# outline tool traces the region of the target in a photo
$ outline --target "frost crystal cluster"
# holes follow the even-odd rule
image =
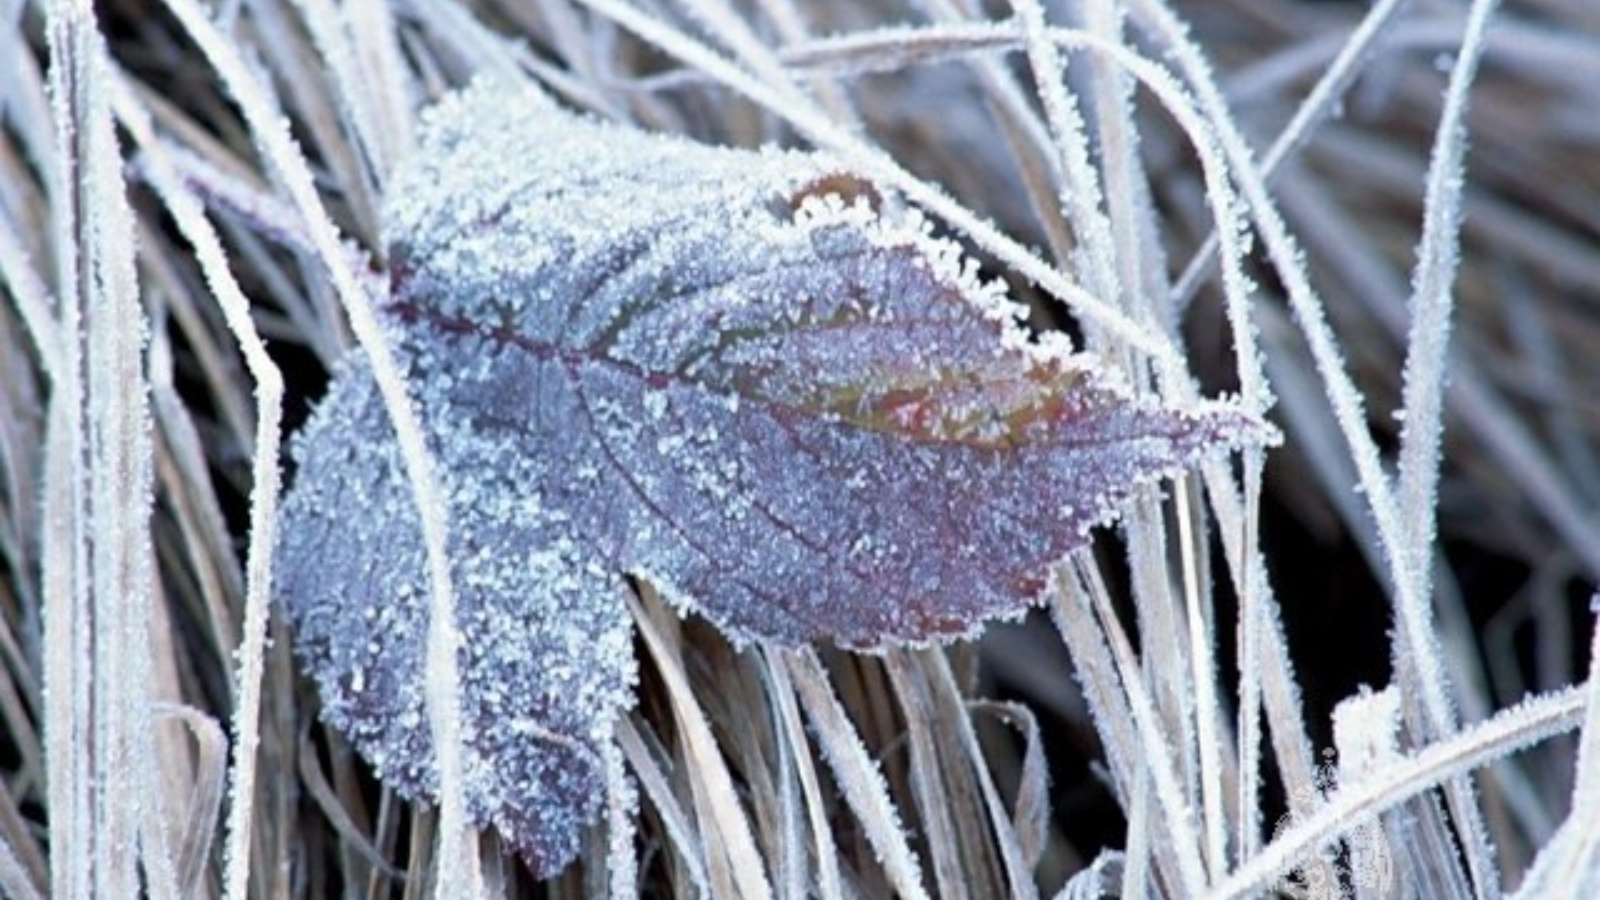
[[[1254,418],[1220,403],[1176,411],[1133,400],[1056,342],[1033,343],[1016,323],[1019,311],[911,213],[893,212],[872,185],[819,154],[713,148],[565,114],[531,88],[485,83],[448,99],[431,114],[419,148],[392,179],[386,223],[392,288],[382,313],[422,417],[446,499],[457,596],[466,795],[475,820],[496,826],[538,875],[553,874],[571,860],[604,795],[600,750],[630,699],[635,675],[624,576],[639,576],[734,639],[871,648],[966,634],[991,617],[1017,613],[1041,590],[1048,567],[1110,517],[1133,486],[1270,433]],[[299,655],[320,686],[326,720],[346,734],[390,785],[413,798],[431,798],[437,783],[423,685],[428,592],[420,527],[389,418],[364,358],[351,359],[297,443],[298,474],[279,534],[277,592],[293,620]]]

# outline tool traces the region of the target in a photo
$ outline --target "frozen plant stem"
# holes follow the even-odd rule
[[[167,0],[167,5],[216,70],[240,107],[259,150],[297,210],[350,320],[351,327],[368,358],[396,432],[420,519],[427,561],[430,608],[426,685],[440,787],[440,883],[457,886],[463,897],[476,898],[484,894],[478,856],[464,808],[460,751],[461,740],[456,651],[461,643],[454,624],[454,596],[448,559],[445,515],[418,419],[397,365],[376,320],[367,291],[358,284],[341,247],[339,237],[318,196],[308,164],[294,144],[281,115],[234,45],[192,0]],[[243,876],[235,873],[229,883],[242,888]],[[230,896],[228,900],[242,900],[242,893]]]
[[[259,740],[263,663],[268,618],[272,552],[279,490],[279,455],[283,381],[252,321],[249,302],[230,273],[225,250],[196,197],[178,180],[145,112],[121,81],[115,96],[120,118],[143,151],[149,179],[171,213],[185,239],[189,241],[209,285],[242,352],[256,391],[257,408],[246,568],[246,613],[235,682],[234,744],[225,853],[225,896],[243,898],[249,867]]]
[[[1216,694],[1214,651],[1209,615],[1202,607],[1196,560],[1193,514],[1187,479],[1179,479],[1173,490],[1176,499],[1180,554],[1193,683],[1196,693],[1197,737],[1201,762],[1200,777],[1207,868],[1213,881],[1229,869],[1226,844],[1227,824],[1223,807],[1224,782],[1220,755],[1223,742],[1217,728],[1222,719]]]
[[[1408,542],[1390,551],[1404,559],[1395,559],[1395,579],[1409,582],[1409,589],[1399,589],[1394,655],[1401,676],[1412,672],[1428,722],[1428,736],[1445,737],[1456,732],[1457,720],[1443,653],[1436,640],[1432,603],[1434,555],[1444,388],[1453,298],[1452,284],[1459,259],[1462,191],[1464,187],[1465,121],[1469,92],[1486,44],[1485,34],[1498,0],[1475,0],[1468,15],[1466,32],[1452,72],[1429,169],[1422,234],[1414,278],[1413,317],[1405,369],[1404,414],[1399,465],[1399,507]],[[1498,867],[1471,779],[1461,777],[1447,786],[1450,809],[1462,834],[1463,848],[1479,900],[1493,900],[1501,895]]]
[[[1277,838],[1202,896],[1206,900],[1241,900],[1269,887],[1273,881],[1289,871],[1298,860],[1352,828],[1444,782],[1579,725],[1587,697],[1585,686],[1575,686],[1528,700],[1412,754],[1401,761],[1337,791],[1325,804]]]

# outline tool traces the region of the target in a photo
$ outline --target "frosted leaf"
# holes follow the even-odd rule
[[[387,217],[392,292],[383,313],[416,399],[447,499],[459,606],[467,801],[478,823],[494,823],[540,875],[561,869],[604,798],[602,750],[634,680],[628,612],[617,600],[622,575],[642,576],[740,642],[761,638],[788,645],[824,640],[871,649],[968,633],[993,616],[1018,613],[1042,588],[1047,568],[1110,518],[1133,487],[1230,448],[1270,440],[1270,428],[1224,403],[1174,411],[1131,399],[1057,339],[1033,342],[1017,324],[1018,309],[914,213],[888,214],[875,187],[820,154],[718,149],[569,116],[529,89],[486,83],[447,99],[428,119],[419,150],[394,174]],[[280,530],[278,591],[295,624],[300,654],[322,689],[326,720],[347,734],[389,784],[412,797],[431,798],[437,781],[423,699],[426,576],[419,529],[392,432],[365,362],[352,360],[296,445],[300,470]]]

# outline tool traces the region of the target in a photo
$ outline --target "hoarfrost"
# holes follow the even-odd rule
[[[449,98],[431,114],[418,152],[394,175],[387,217],[392,289],[384,314],[435,454],[452,521],[468,805],[478,823],[495,825],[541,876],[569,862],[606,796],[604,754],[616,716],[631,703],[634,672],[628,611],[616,602],[623,574],[650,578],[675,604],[701,613],[735,640],[873,648],[967,634],[992,617],[1015,614],[1040,591],[1048,568],[1112,515],[1135,486],[1232,447],[1271,439],[1269,428],[1225,403],[1173,411],[1131,399],[1056,338],[1034,343],[1017,324],[1018,308],[916,214],[879,214],[876,189],[821,155],[711,148],[567,115],[529,89],[486,83]],[[421,683],[427,630],[422,539],[393,434],[367,365],[357,358],[341,374],[295,448],[300,468],[280,532],[277,588],[294,621],[300,655],[320,685],[326,720],[348,735],[390,785],[412,797],[432,798],[437,781]]]

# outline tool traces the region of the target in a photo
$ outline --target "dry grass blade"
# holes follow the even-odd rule
[[[631,596],[627,598],[640,634],[666,686],[686,745],[686,757],[694,766],[695,805],[700,814],[701,833],[706,839],[711,882],[723,896],[770,897],[774,895],[760,854],[755,845],[749,819],[739,803],[733,782],[721,757],[705,716],[697,703],[681,663],[639,601]]]
[[[227,834],[229,867],[227,897],[242,897],[250,863],[251,821],[254,815],[256,761],[271,573],[270,557],[276,520],[283,379],[251,321],[250,304],[230,272],[222,242],[203,214],[199,201],[180,183],[153,132],[153,128],[128,91],[120,93],[123,120],[144,151],[148,176],[189,242],[243,352],[255,389],[258,413],[254,442],[249,542],[246,565],[244,638],[238,652],[237,703],[233,732],[235,747]]]
[[[1411,0],[1381,0],[1372,6],[1357,28],[1346,38],[1338,38],[1338,53],[1321,73],[1316,84],[1297,108],[1294,117],[1282,130],[1262,158],[1261,171],[1270,182],[1279,169],[1310,137],[1317,125],[1336,114],[1343,96],[1360,72],[1360,63],[1374,53],[1374,45],[1385,35],[1385,30],[1399,15]],[[1172,288],[1174,304],[1183,309],[1190,303],[1214,264],[1220,244],[1216,236],[1208,236]]]
[[[784,740],[795,755],[795,766],[805,800],[807,816],[814,848],[814,867],[816,888],[823,900],[839,900],[844,896],[838,862],[838,853],[828,821],[822,790],[788,670],[780,654],[770,650],[764,653],[767,676],[770,681],[770,689],[783,729]]]
[[[481,894],[481,876],[471,843],[460,787],[458,677],[456,655],[461,640],[455,629],[450,569],[446,548],[446,523],[421,428],[398,369],[371,308],[369,294],[358,283],[340,247],[336,230],[323,208],[307,164],[265,92],[231,44],[189,0],[170,0],[168,6],[222,77],[252,127],[252,135],[298,211],[372,366],[397,432],[420,515],[429,565],[431,600],[428,676],[430,713],[439,753],[442,812],[441,830],[446,884],[461,884],[469,897]],[[241,876],[234,875],[230,883],[242,887]]]
[[[1004,869],[1005,885],[993,884],[989,890],[1022,900],[1039,897],[1031,872],[1037,862],[1043,824],[1033,819],[1046,813],[1041,807],[1046,802],[1042,797],[1044,775],[1036,741],[1030,741],[1019,793],[1017,816],[1029,829],[1027,842],[1018,832],[1012,816],[1008,815],[969,716],[971,711],[965,702],[947,659],[939,653],[924,653],[923,658],[932,680],[931,688],[943,708],[943,719],[949,724],[938,731],[942,734],[953,732],[956,739],[948,752],[959,759],[951,764],[972,768],[1000,862]],[[974,808],[975,803],[970,803],[961,810],[965,818],[978,819]]]
[[[1443,388],[1453,300],[1451,285],[1459,258],[1459,226],[1465,147],[1464,120],[1468,96],[1485,46],[1485,33],[1496,0],[1477,0],[1469,12],[1467,29],[1451,78],[1429,168],[1424,220],[1414,280],[1413,315],[1405,369],[1404,417],[1398,476],[1399,505],[1410,539],[1403,551],[1410,562],[1397,570],[1396,578],[1410,580],[1409,589],[1399,587],[1395,657],[1401,669],[1402,685],[1419,692],[1432,735],[1449,736],[1454,730],[1456,716],[1440,651],[1431,636],[1432,559],[1435,528]],[[1447,792],[1479,898],[1498,898],[1500,876],[1471,781],[1461,780],[1451,782]]]
[[[617,733],[619,747],[639,780],[644,794],[662,820],[667,841],[680,856],[688,873],[687,884],[703,895],[710,890],[702,843],[691,821],[674,796],[662,771],[632,724],[625,720],[618,724]]]
[[[217,816],[222,804],[228,769],[226,737],[216,721],[192,708],[182,707],[159,709],[160,716],[180,721],[191,734],[197,747],[196,776],[183,818],[187,826],[178,845],[177,884],[182,895],[193,896],[200,892],[209,864],[210,851],[215,839]]]
[[[927,898],[918,861],[906,842],[906,834],[878,767],[869,757],[833,692],[824,669],[813,654],[802,652],[783,658],[801,704],[811,722],[825,760],[830,766],[845,800],[850,805],[865,829],[867,838],[882,861],[897,893],[907,898]]]
[[[1543,849],[1530,868],[1521,887],[1515,895],[1516,900],[1531,900],[1542,897],[1552,900],[1576,900],[1593,895],[1600,887],[1600,837],[1592,825],[1600,816],[1600,679],[1591,674],[1587,687],[1573,798],[1572,810],[1567,820]],[[1590,649],[1591,673],[1600,671],[1600,630],[1597,630]]]
[[[1576,687],[1532,699],[1415,753],[1402,762],[1339,791],[1311,815],[1265,847],[1259,855],[1241,866],[1203,896],[1209,900],[1225,900],[1247,897],[1270,886],[1273,880],[1289,870],[1299,858],[1376,814],[1455,777],[1577,726],[1585,705],[1585,691]]]
[[[44,896],[39,890],[13,850],[9,842],[0,838],[0,890],[4,890],[7,896],[20,900],[43,900]]]

